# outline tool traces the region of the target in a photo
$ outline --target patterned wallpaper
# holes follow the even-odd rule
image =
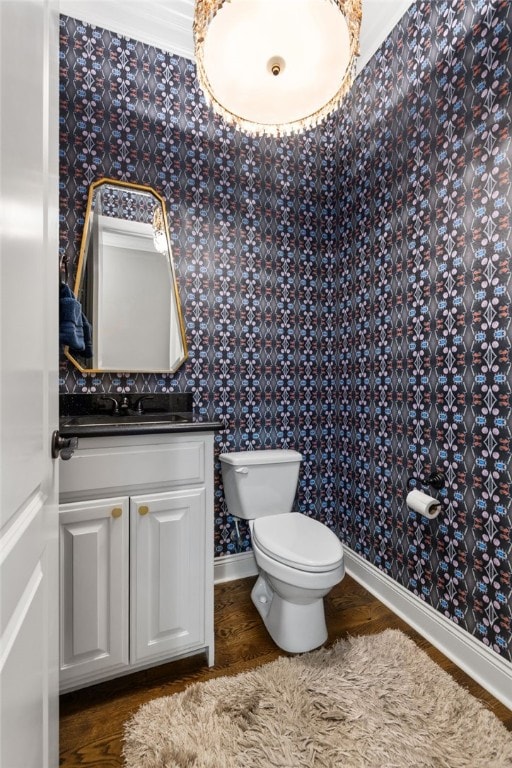
[[[338,402],[340,505],[338,512],[341,538],[354,550],[509,660],[512,652],[511,527],[511,327],[510,230],[511,181],[510,86],[512,4],[506,0],[417,2],[359,77],[335,132],[342,144],[337,157],[337,319],[339,337]],[[408,511],[405,505],[406,477],[426,478],[433,468],[443,470],[448,481],[442,492],[442,512],[434,522]]]
[[[176,267],[186,319],[190,358],[176,376],[115,374],[84,376],[62,363],[61,392],[193,391],[197,409],[223,420],[226,428],[216,437],[216,451],[266,447],[295,447],[304,453],[298,502],[300,510],[324,521],[354,550],[505,657],[511,659],[510,360],[510,31],[512,8],[506,0],[418,1],[358,78],[342,110],[318,130],[286,140],[252,139],[230,130],[205,108],[190,62],[66,17],[61,20],[61,251],[76,260],[89,182],[103,174],[154,186],[167,199]],[[407,477],[424,478],[434,466],[448,476],[440,518],[430,523],[405,508]],[[245,527],[238,543],[216,476],[216,555],[250,547]]]
[[[191,62],[64,16],[61,20],[60,255],[69,257],[72,283],[80,244],[89,183],[103,175],[153,186],[163,195],[167,203],[174,258],[185,318],[189,360],[174,376],[130,374],[83,375],[63,359],[60,374],[61,392],[150,392],[193,391],[197,411],[222,420],[227,428],[216,435],[216,452],[267,447],[294,447],[305,455],[301,476],[300,509],[335,527],[335,468],[332,450],[335,424],[335,371],[333,342],[322,348],[318,330],[322,322],[326,331],[334,325],[334,301],[325,317],[317,297],[325,255],[333,272],[335,222],[329,207],[322,206],[322,164],[332,165],[335,150],[332,139],[314,131],[294,140],[252,139],[232,130],[207,110],[195,78],[195,67]],[[250,548],[247,526],[240,524],[241,542],[225,507],[217,461],[215,545],[216,556]],[[323,238],[330,227],[331,243],[324,245]],[[332,176],[329,193],[332,199],[335,184]]]

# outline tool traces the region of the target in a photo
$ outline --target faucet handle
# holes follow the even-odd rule
[[[155,398],[151,395],[142,395],[136,400],[134,404],[134,408],[138,414],[142,414],[144,412],[143,409],[142,405],[143,401],[153,399]]]
[[[114,396],[101,395],[98,399],[111,401],[113,404],[112,414],[114,415],[119,413],[119,404],[116,398],[112,397]]]
[[[119,403],[119,411],[124,415],[125,415],[130,411],[131,407],[131,402],[129,397],[125,395],[124,395]]]

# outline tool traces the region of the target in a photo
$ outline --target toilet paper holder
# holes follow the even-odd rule
[[[420,485],[424,487],[429,486],[437,490],[441,490],[446,482],[446,475],[441,471],[436,470],[431,472],[424,482],[413,476],[408,478],[407,483],[407,488],[410,489],[416,485]]]

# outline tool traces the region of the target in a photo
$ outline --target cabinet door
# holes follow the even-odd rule
[[[129,579],[128,556],[129,502],[127,497],[113,498],[60,505],[60,575],[61,689],[72,687],[72,683],[83,679],[87,683],[96,674],[128,664],[128,637]]]
[[[132,497],[130,501],[131,509],[131,578],[131,616],[130,653],[132,664],[162,655],[176,654],[204,643],[205,559],[205,489],[199,488]]]

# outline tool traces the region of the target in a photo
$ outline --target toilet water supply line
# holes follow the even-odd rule
[[[233,519],[235,524],[236,535],[237,541],[238,550],[242,552],[242,538],[239,529],[239,522],[238,518],[234,517]]]

